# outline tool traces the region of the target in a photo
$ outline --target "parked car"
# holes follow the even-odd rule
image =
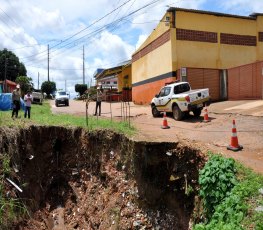
[[[185,115],[189,114],[190,110],[193,112],[194,116],[199,117],[204,106],[206,105],[210,105],[210,101],[209,90],[208,88],[202,89],[191,90],[190,84],[187,82],[180,82],[176,83],[173,83],[165,86],[160,90],[159,94],[155,95],[151,102],[152,114],[154,118],[160,116],[161,112],[171,112],[175,120],[182,120]]]
[[[57,91],[55,95],[55,104],[57,107],[62,104],[66,106],[69,106],[69,93],[68,95],[66,91]]]
[[[32,92],[33,102],[31,103],[37,104],[41,104],[42,106],[43,100],[43,94],[40,92],[34,92],[36,91]]]

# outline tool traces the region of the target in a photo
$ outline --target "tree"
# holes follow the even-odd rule
[[[80,96],[84,94],[84,93],[87,89],[87,84],[76,84],[75,87],[75,91],[79,93],[80,95]]]
[[[6,49],[2,50],[0,50],[0,80],[6,80],[4,79],[10,80],[15,82],[17,77],[20,76],[27,76],[27,71],[23,63],[19,61],[19,58],[11,51],[9,51]]]
[[[55,90],[56,92],[56,83],[51,81],[46,81],[42,83],[41,88],[42,92],[46,93],[48,98],[52,97],[50,96]]]
[[[32,91],[33,87],[32,78],[25,76],[20,76],[16,78],[16,83],[20,85],[20,86],[22,97],[22,99],[26,92],[28,91]]]

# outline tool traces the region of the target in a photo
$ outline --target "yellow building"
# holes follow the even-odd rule
[[[263,60],[263,14],[253,14],[249,16],[240,16],[204,11],[175,8],[169,8],[160,22],[151,34],[136,52],[132,55],[132,89],[133,101],[138,104],[145,104],[150,103],[151,99],[159,90],[165,84],[176,80],[189,81],[193,89],[198,88],[209,88],[213,100],[221,100],[227,98],[227,83],[228,79],[227,74],[227,69]],[[261,88],[257,88],[258,94],[253,96],[248,95],[247,98],[262,98],[262,82]],[[254,76],[248,77],[248,81],[255,82]],[[256,81],[260,80],[260,74],[256,74]],[[256,86],[251,88],[251,93]]]
[[[110,68],[97,70],[97,71],[94,75],[95,81],[96,79],[96,84],[101,86],[103,89],[117,92],[120,96],[121,97],[117,99],[119,100],[130,101],[132,100],[131,95],[132,82],[131,81],[131,61],[125,61],[117,66]]]

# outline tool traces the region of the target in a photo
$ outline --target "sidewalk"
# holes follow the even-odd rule
[[[263,115],[263,100],[244,100],[240,101],[227,101],[212,103],[208,108],[210,113],[221,114],[236,114],[243,115],[258,116],[262,117]]]

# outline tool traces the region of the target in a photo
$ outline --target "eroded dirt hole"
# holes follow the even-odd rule
[[[10,154],[12,171],[9,177],[19,185],[23,190],[22,194],[9,184],[6,189],[12,190],[13,197],[22,198],[31,215],[12,223],[11,227],[19,229],[166,229],[188,229],[194,206],[194,202],[198,185],[198,169],[204,164],[204,157],[198,150],[178,143],[159,143],[134,141],[122,135],[107,131],[100,131],[88,132],[82,129],[68,129],[60,127],[37,127],[33,126],[27,129],[13,130],[2,130],[0,146],[1,154]]]

